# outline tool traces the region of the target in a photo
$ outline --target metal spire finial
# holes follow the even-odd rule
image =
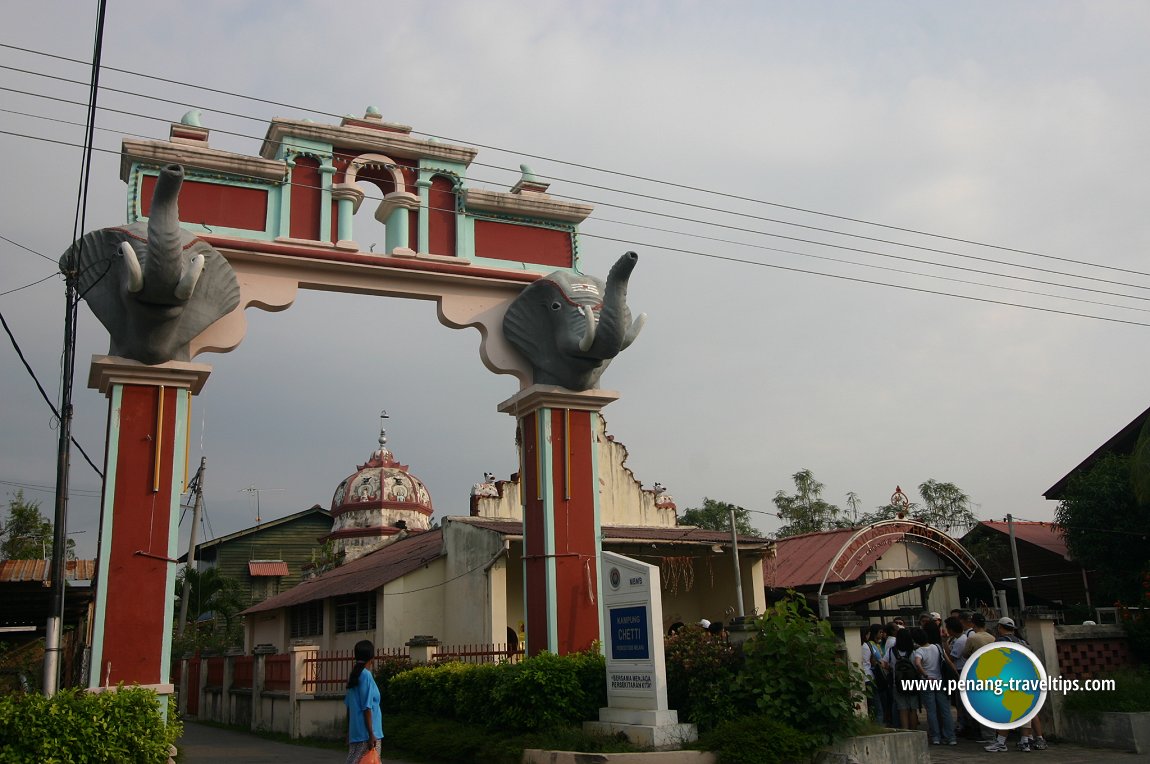
[[[386,431],[384,425],[384,420],[390,417],[385,410],[381,410],[380,418],[381,420],[379,440],[378,441],[381,448],[384,448],[387,442]]]

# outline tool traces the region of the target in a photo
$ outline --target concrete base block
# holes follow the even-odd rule
[[[1064,711],[1065,729],[1062,735],[1070,741],[1085,745],[1130,751],[1141,754],[1150,754],[1150,712],[1131,713],[1111,712],[1094,712]]]
[[[640,746],[656,748],[676,748],[695,741],[698,737],[696,725],[690,724],[676,724],[654,725],[632,724],[605,721],[593,722],[583,723],[583,729],[589,733],[603,735],[614,735],[622,733],[633,743]]]
[[[819,752],[814,760],[819,764],[887,764],[892,761],[901,764],[930,764],[931,760],[927,734],[924,730],[898,730],[882,734],[853,737],[842,740]]]
[[[652,726],[662,726],[675,725],[679,723],[676,710],[648,710],[602,707],[599,711],[599,721],[611,723]]]
[[[523,752],[523,764],[717,764],[720,758],[709,751],[653,751],[649,753],[579,753],[575,751],[546,751],[539,748],[529,748]]]

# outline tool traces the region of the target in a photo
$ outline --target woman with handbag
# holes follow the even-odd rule
[[[356,644],[354,650],[355,664],[349,676],[346,686],[345,703],[349,713],[349,749],[346,764],[380,764],[380,740],[383,736],[380,703],[381,695],[369,668],[374,657],[374,647],[372,641],[364,640]]]

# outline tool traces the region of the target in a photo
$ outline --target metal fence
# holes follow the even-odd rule
[[[473,664],[495,663],[506,662],[516,663],[522,660],[524,653],[520,646],[511,646],[507,643],[481,643],[450,646],[440,646],[434,658],[438,662],[444,662],[455,661]]]

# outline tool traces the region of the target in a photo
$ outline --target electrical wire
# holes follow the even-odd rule
[[[910,228],[888,225],[851,217],[843,216],[706,189],[701,187],[679,184],[647,177],[536,155],[415,131],[411,131],[415,134],[467,144],[474,146],[604,173],[742,201],[750,202],[892,230],[998,250],[1131,274],[1150,277],[1150,273],[1129,269],[1050,255],[1022,249],[994,245],[967,239],[936,234]],[[1124,283],[1007,262],[930,247],[874,237],[745,213],[694,203],[678,201],[656,196],[547,175],[537,175],[541,177],[608,191],[612,191],[650,200],[655,200],[715,212],[866,240],[953,256],[1003,264],[1021,268],[1029,268],[1045,272],[1118,284]],[[205,91],[337,118],[341,115],[310,108],[273,101],[194,84],[112,67],[104,67],[113,71]],[[199,106],[195,104],[156,97],[137,92],[113,88],[109,91],[164,102],[254,121],[265,122],[265,118]],[[76,84],[84,84],[80,81],[25,69],[0,65],[0,69],[7,69],[36,76],[41,76]],[[81,64],[78,60],[4,44],[0,46]],[[513,169],[474,161],[474,165],[509,171]],[[560,198],[580,199],[552,194]]]
[[[0,313],[0,322],[21,362],[55,417],[58,421],[60,417],[58,410],[49,397],[46,391],[26,359],[20,346],[1,311]],[[94,471],[103,479],[103,474],[80,444],[72,436],[71,441],[77,448]]]
[[[1091,290],[1081,287],[1019,276],[952,265],[815,240],[789,236],[677,215],[621,205],[609,202],[559,194],[550,194],[556,198],[587,203],[603,207],[613,207],[621,210],[758,235],[784,239],[815,246],[834,248],[882,257],[896,259],[971,272],[1003,278],[1018,279],[1051,286],[1080,289],[1133,299],[1147,299],[1104,290]],[[571,180],[566,182],[627,194],[641,198],[667,202],[673,204],[762,221],[794,226],[826,233],[877,242],[955,257],[1025,269],[1072,278],[1124,286],[1129,288],[1150,290],[1150,286],[1134,284],[1033,266],[1024,265],[940,249],[873,237],[869,237],[815,226],[811,226],[686,202],[671,200],[639,193],[620,190]],[[114,112],[150,120],[164,122],[169,120],[140,113],[109,109]],[[38,115],[9,111],[29,117],[78,126],[75,122]],[[12,91],[75,105],[82,105],[77,102],[25,91]],[[218,133],[261,141],[260,137],[216,128]],[[112,132],[152,140],[162,140],[145,135],[107,128],[98,128]],[[1089,267],[1110,267],[1066,258],[1056,258],[1061,260]],[[474,161],[471,166],[480,166],[510,171],[512,169]],[[1136,275],[1150,275],[1142,272],[1125,269],[1117,269]],[[680,235],[695,236],[680,231]],[[473,181],[486,182],[472,177]],[[1,86],[0,90],[12,90]]]
[[[787,204],[767,201],[753,197],[714,190],[699,186],[679,183],[587,164],[554,158],[447,136],[412,130],[413,134],[472,146],[623,178],[739,201],[746,202],[890,230],[1007,252],[1100,268],[1137,275],[1150,276],[1147,272],[1070,259],[1023,249],[991,244],[967,238],[949,236],[906,227],[885,224],[854,217],[835,214]],[[126,69],[104,66],[108,70],[127,75],[264,104],[341,119],[342,115],[294,104],[272,100]],[[56,54],[0,43],[0,47],[83,65],[87,62]],[[539,175],[546,178],[584,185],[592,185],[553,176]],[[245,115],[233,115],[248,119],[259,119]],[[606,190],[616,190],[600,186],[593,186]]]
[[[802,239],[748,229],[731,226],[719,226],[758,235],[765,235],[789,239],[818,246],[826,246],[878,256],[898,259],[945,268],[953,268],[1000,278],[1017,279],[1062,288],[1077,289],[1121,297],[1128,299],[1150,299],[1127,294],[1111,292],[1103,290],[1095,290],[1079,286],[1028,278],[1019,276],[975,269],[964,268],[947,264],[921,260],[914,258],[907,258],[887,253],[878,252],[812,240]],[[934,294],[959,297],[965,299],[983,301],[1027,309],[1033,309],[1048,312],[1053,312],[1068,315],[1129,323],[1139,323],[1137,322],[1125,322],[1120,319],[1112,319],[1069,311],[1060,311],[1016,303],[991,300],[968,295],[955,295],[951,293],[923,289],[867,280],[852,279],[848,277],[843,277],[836,274],[828,274],[816,271],[809,271],[802,269],[790,269],[798,272],[807,273],[811,275],[821,275],[836,278],[842,278],[876,284],[914,290]],[[939,279],[988,288],[1004,289],[1021,293],[1058,299],[1064,299],[1127,310],[1140,310],[1129,306],[1123,306],[1097,301],[1083,300],[1062,295],[1055,295],[1011,288],[998,285],[991,285],[957,279],[951,279],[937,275],[925,274],[903,271],[896,269],[882,269],[922,277]],[[610,203],[600,202],[604,206],[612,206],[637,213],[664,217],[707,225],[720,225],[709,221],[695,220],[653,211],[627,207],[622,205],[615,205]],[[823,258],[819,256],[779,249],[762,247],[763,250],[787,252],[801,256],[827,260],[834,262],[846,263],[864,267],[879,267],[868,264],[840,260],[833,258]],[[652,230],[662,230],[672,234],[714,240],[710,237],[678,231],[669,231],[641,225],[624,221],[610,221],[618,224],[635,226]],[[1056,271],[1050,271],[1046,269],[1035,269],[1043,271],[1052,272],[1072,278],[1080,278],[1098,281],[1108,281],[1103,279]],[[737,258],[725,258],[737,262],[745,262],[775,267],[770,264],[760,263],[754,261],[748,261]],[[704,253],[695,253],[691,250],[662,247],[659,248],[708,256]],[[7,133],[21,137],[44,140],[40,137],[14,133]],[[1032,267],[1030,266],[1021,266],[1011,263],[1001,263],[1013,267]],[[1122,284],[1134,288],[1148,288],[1137,285]],[[756,246],[727,241],[733,244],[737,243],[743,246]],[[946,253],[940,250],[930,250],[930,248],[922,248],[931,251]],[[587,236],[595,237],[593,234],[583,233]],[[146,118],[157,119],[143,115],[138,115]],[[842,232],[828,231],[832,233],[840,234]],[[593,200],[580,200],[594,203]],[[982,260],[987,260],[987,258],[974,258]],[[256,138],[253,136],[243,136],[245,137]],[[98,149],[105,152],[110,150]],[[598,238],[611,238],[609,237],[596,237]],[[44,119],[52,119],[43,116]],[[785,269],[785,266],[777,266]],[[1120,282],[1107,282],[1111,283],[1122,283]],[[902,243],[893,242],[897,245]],[[62,120],[51,120],[55,121],[64,121]],[[1081,263],[1086,265],[1090,263]]]
[[[61,274],[57,272],[48,275],[34,282],[2,292],[0,292],[0,297],[8,295],[35,286],[55,277]]]

